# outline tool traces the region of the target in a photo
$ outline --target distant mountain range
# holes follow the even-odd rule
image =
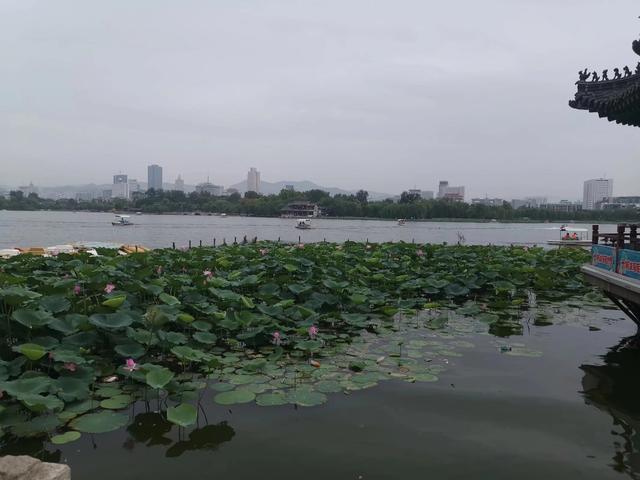
[[[277,194],[288,186],[293,186],[294,190],[299,192],[303,192],[316,189],[330,193],[331,195],[342,194],[348,195],[355,194],[358,190],[347,190],[334,187],[327,187],[321,186],[310,181],[283,181],[273,182],[260,181],[260,193],[268,195],[271,194]],[[394,197],[394,195],[378,192],[368,191],[370,200],[380,200]],[[242,193],[247,192],[247,182],[243,181],[229,186],[226,188],[233,188]]]

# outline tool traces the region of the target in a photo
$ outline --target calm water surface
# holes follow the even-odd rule
[[[204,412],[197,428],[179,430],[154,412],[155,402],[137,404],[130,412],[131,426],[113,433],[93,436],[86,435],[78,442],[60,447],[33,441],[28,451],[52,461],[70,463],[75,479],[112,480],[152,479],[156,480],[217,478],[354,479],[594,479],[640,478],[640,392],[637,381],[640,353],[628,337],[635,333],[634,325],[615,310],[600,310],[583,315],[578,308],[572,314],[558,314],[559,324],[544,327],[526,326],[524,335],[502,340],[487,334],[471,334],[467,337],[474,346],[465,350],[462,356],[449,358],[449,366],[436,383],[412,384],[397,380],[382,382],[372,389],[345,394],[330,394],[327,404],[313,408],[259,407],[254,404],[226,407],[214,404],[211,390],[200,401]],[[507,342],[541,352],[540,357],[508,356],[498,346]],[[4,452],[25,452],[25,444],[5,448]]]
[[[208,389],[201,401],[202,411],[197,428],[173,429],[155,409],[156,404],[139,402],[129,411],[131,425],[111,434],[85,435],[77,442],[59,447],[37,440],[6,445],[2,453],[29,453],[51,461],[70,463],[74,479],[106,480],[231,478],[239,480],[261,478],[324,480],[329,479],[599,479],[640,478],[640,389],[637,378],[640,367],[640,349],[636,346],[635,326],[615,309],[557,310],[551,326],[525,325],[524,334],[501,340],[480,329],[462,335],[473,347],[446,358],[447,368],[436,383],[409,383],[399,380],[383,381],[376,387],[348,394],[330,394],[327,404],[311,408],[287,406],[263,408],[253,404],[225,407],[213,403],[214,392]],[[121,229],[110,226],[111,214],[44,212],[4,212],[0,213],[0,247],[61,244],[76,241],[126,242],[161,247],[176,243],[247,236],[295,241],[300,233],[305,241],[342,240],[457,242],[459,232],[469,244],[539,244],[558,237],[558,225],[543,224],[411,223],[401,228],[393,222],[367,221],[316,220],[312,231],[295,231],[292,220],[228,217],[134,216],[135,227]],[[520,345],[541,356],[511,356],[500,349],[501,344]]]
[[[299,236],[306,242],[329,241],[342,242],[346,240],[363,241],[367,239],[373,242],[400,241],[427,243],[455,243],[461,240],[469,244],[510,244],[541,245],[550,240],[559,240],[559,224],[531,224],[408,222],[403,226],[398,226],[395,221],[313,219],[313,229],[303,231],[295,229],[295,220],[274,218],[161,215],[135,215],[130,219],[136,224],[128,227],[115,227],[111,225],[114,215],[106,213],[39,212],[0,211],[0,248],[36,246],[48,246],[78,242],[106,242],[139,244],[154,248],[169,247],[174,241],[178,247],[186,245],[191,240],[195,246],[201,241],[205,244],[220,243],[224,238],[228,242],[245,237],[269,240],[297,241]],[[614,232],[616,227],[611,226],[600,229]]]

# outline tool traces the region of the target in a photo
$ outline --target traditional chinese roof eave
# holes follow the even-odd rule
[[[640,127],[640,62],[634,73],[625,66],[624,77],[618,68],[613,71],[614,78],[609,78],[609,70],[604,70],[601,77],[596,72],[580,71],[580,80],[576,83],[577,89],[574,99],[568,103],[571,108],[597,113],[600,117],[619,124]],[[632,45],[633,51],[640,55],[640,41],[636,40]]]
[[[577,83],[578,89],[574,99],[569,102],[570,107],[581,110],[586,110],[593,113],[597,113],[600,117],[625,125],[640,126],[640,75],[634,75],[629,77],[617,80],[594,82],[583,81]]]

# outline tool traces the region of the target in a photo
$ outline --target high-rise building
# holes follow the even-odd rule
[[[449,184],[448,185],[448,181],[440,181],[439,184],[438,193],[437,198],[443,198],[445,194]]]
[[[111,193],[111,198],[120,198],[129,199],[129,191],[128,176],[123,174],[113,175],[113,183]]]
[[[175,190],[178,191],[184,192],[185,188],[183,179],[182,179],[180,174],[179,174],[175,182],[174,187]]]
[[[608,179],[601,178],[597,179],[593,179],[585,181],[584,184],[582,208],[584,210],[594,210],[597,204],[605,199],[613,196],[613,179]]]
[[[128,186],[129,190],[128,195],[129,193],[129,198],[133,198],[135,194],[137,194],[141,193],[141,188],[139,182],[135,179],[128,179]]]
[[[260,172],[256,170],[258,169],[251,167],[248,173],[247,180],[247,191],[252,191],[260,194]]]
[[[162,167],[154,164],[149,166],[148,167],[148,189],[162,190],[163,186],[162,171]]]

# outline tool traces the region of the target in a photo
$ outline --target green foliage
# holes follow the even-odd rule
[[[0,355],[0,408],[13,409],[17,418],[1,426],[15,435],[32,436],[56,431],[55,442],[63,443],[77,439],[77,432],[97,433],[115,430],[127,423],[127,415],[115,412],[148,395],[150,389],[180,405],[167,411],[168,421],[187,427],[195,421],[194,407],[184,403],[195,399],[207,376],[217,381],[215,401],[223,405],[255,402],[264,406],[291,403],[305,407],[325,403],[327,393],[358,390],[375,385],[381,378],[401,378],[407,381],[436,381],[438,372],[430,370],[419,344],[395,344],[378,351],[346,356],[339,353],[366,332],[392,335],[397,318],[429,312],[425,325],[434,330],[447,325],[450,319],[445,313],[429,314],[443,307],[463,318],[471,317],[491,331],[516,333],[522,328],[518,315],[533,294],[538,300],[562,301],[592,292],[582,281],[578,267],[589,259],[585,251],[567,249],[552,251],[511,247],[416,245],[400,243],[365,246],[358,243],[305,245],[303,249],[271,242],[185,251],[163,250],[125,257],[75,255],[46,258],[23,255],[0,262],[0,336],[15,340]],[[117,295],[105,295],[103,287],[110,282],[118,285]],[[534,355],[529,349],[512,350],[511,355]],[[455,356],[456,352],[444,347],[437,354]],[[82,296],[72,292],[75,284],[83,284]],[[203,279],[204,269],[215,273],[210,281]],[[361,194],[361,208],[372,204]]]
[[[332,196],[322,190],[312,190],[305,192],[295,192],[283,190],[280,194],[264,196],[249,191],[243,199],[238,193],[227,197],[216,197],[205,192],[201,193],[193,192],[188,194],[178,191],[149,191],[144,194],[138,195],[131,201],[116,199],[105,201],[77,201],[73,199],[52,200],[39,198],[36,194],[25,197],[14,191],[8,200],[0,196],[0,210],[76,210],[109,211],[126,209],[151,213],[182,212],[208,212],[262,216],[279,216],[283,207],[294,201],[306,201],[318,203],[328,216],[382,218],[440,219],[523,220],[542,221],[546,220],[569,221],[584,220],[606,222],[638,221],[639,213],[637,209],[633,209],[568,212],[556,212],[545,209],[522,208],[515,210],[508,204],[494,207],[443,200],[426,200],[408,192],[403,192],[398,203],[391,200],[370,201],[367,192],[362,190],[353,195],[339,194]]]

